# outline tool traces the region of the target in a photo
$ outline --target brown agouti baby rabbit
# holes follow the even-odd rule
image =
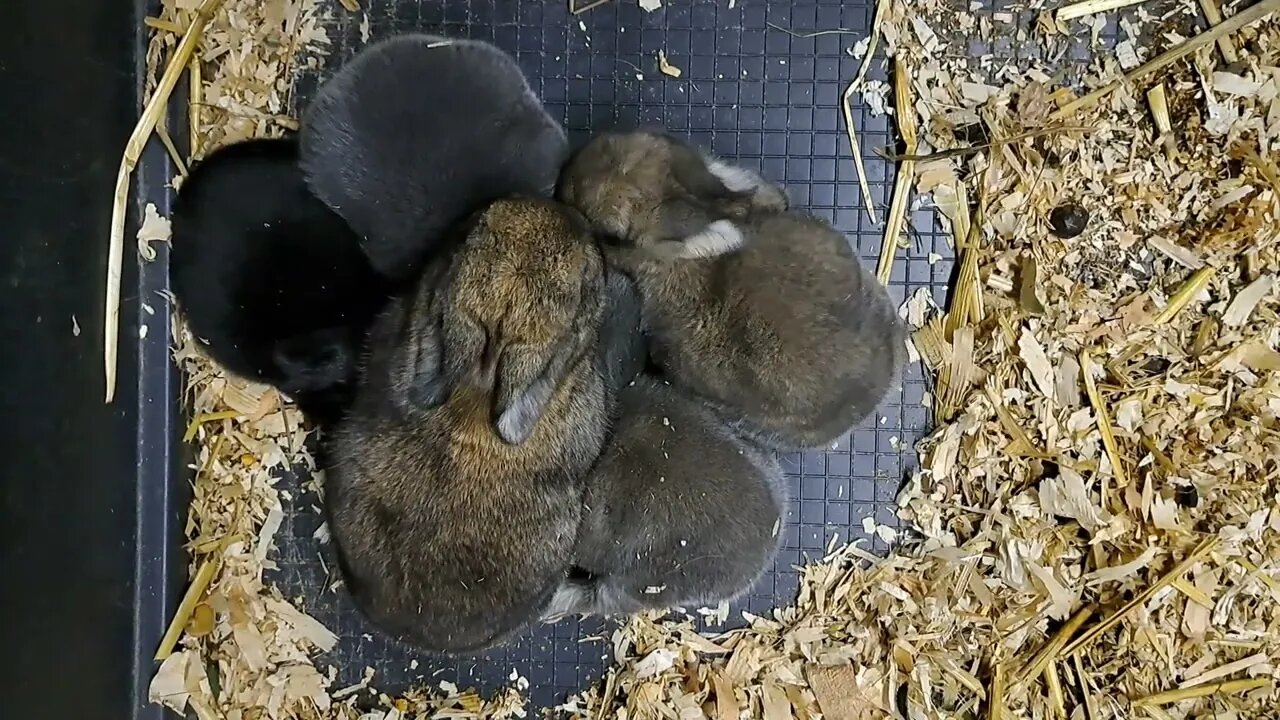
[[[739,247],[744,240],[741,232],[732,220],[741,219],[752,211],[783,211],[789,206],[785,192],[752,172],[705,155],[694,146],[670,136],[648,132],[600,135],[574,156],[562,173],[559,186],[562,199],[584,211],[597,232],[638,245],[666,258],[694,258],[715,256]]]
[[[371,332],[368,358],[350,415],[333,433],[325,500],[348,586],[357,603],[380,626],[405,641],[438,652],[468,652],[495,645],[538,618],[568,567],[581,510],[582,479],[601,452],[607,421],[604,386],[596,357],[604,276],[601,255],[579,214],[550,200],[518,199],[494,202],[478,216],[455,252],[430,264],[412,297],[396,301]]]
[[[716,403],[733,427],[774,448],[818,447],[828,444],[874,410],[896,379],[905,357],[905,333],[885,289],[861,266],[844,237],[823,221],[786,209],[782,192],[748,171],[733,168],[670,136],[644,132],[599,137],[579,151],[561,175],[560,197],[583,212],[596,230],[618,241],[606,249],[610,259],[636,280],[644,301],[644,321],[654,361],[672,381]]]
[[[772,454],[734,435],[704,402],[679,391],[654,376],[639,374],[646,364],[640,298],[634,284],[620,273],[610,272],[606,286],[600,360],[608,394],[617,397],[611,436],[596,466],[586,478],[585,508],[574,552],[575,566],[543,615],[548,622],[567,614],[615,615],[653,608],[712,603],[735,597],[748,588],[775,556],[784,498],[780,470]]]

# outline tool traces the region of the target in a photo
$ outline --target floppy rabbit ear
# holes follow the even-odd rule
[[[707,199],[731,199],[750,195],[756,184],[753,180],[760,180],[747,170],[731,166],[707,156],[696,148],[680,141],[673,150],[670,169],[673,180],[692,196]]]
[[[409,402],[417,409],[428,410],[442,405],[451,393],[454,384],[441,367],[439,357],[433,362],[424,362],[420,361],[414,369],[414,375],[409,387],[407,395]]]
[[[437,407],[447,400],[455,384],[453,375],[448,372],[444,350],[442,317],[437,311],[434,316],[421,319],[421,324],[413,329],[412,342],[415,353],[406,370],[406,397],[409,404],[416,409],[427,410]]]
[[[755,171],[723,161],[690,145],[681,143],[682,150],[676,153],[672,161],[672,175],[677,184],[694,197],[710,200],[747,202],[754,208],[774,212],[786,211],[790,204],[784,190],[779,186],[766,180]]]
[[[699,197],[722,199],[750,197],[769,184],[760,175],[748,169],[725,162],[707,153],[687,141],[677,138],[671,138],[675,144],[672,155],[671,168],[673,179],[688,192]]]
[[[708,258],[734,251],[743,245],[744,239],[742,232],[735,223],[701,203],[694,200],[681,198],[667,201],[656,211],[650,237],[646,238],[654,248],[665,254],[681,259]]]
[[[498,365],[495,414],[495,429],[504,442],[515,445],[525,442],[532,434],[555,391],[565,377],[570,352],[568,346],[557,349],[549,361],[542,365],[536,356],[521,348],[509,348],[504,351]]]
[[[632,281],[619,270],[611,270],[608,274],[604,295],[603,320],[600,333],[597,361],[609,392],[615,394],[630,382],[647,364],[647,352],[642,323],[643,308],[640,296]]]

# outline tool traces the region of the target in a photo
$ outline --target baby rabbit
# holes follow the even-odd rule
[[[712,257],[736,248],[744,241],[741,233],[731,220],[741,219],[752,210],[786,211],[789,202],[784,192],[747,169],[732,166],[708,156],[686,142],[667,135],[649,132],[600,135],[574,156],[559,181],[563,199],[596,212],[587,214],[597,231],[648,248],[650,252],[670,258]]]
[[[606,430],[605,389],[596,363],[604,264],[583,220],[572,210],[544,198],[496,201],[479,215],[456,253],[437,257],[425,271],[414,295],[394,302],[371,331],[368,359],[351,413],[332,433],[326,494],[330,526],[341,556],[348,588],[367,616],[397,637],[429,650],[456,653],[490,648],[538,618],[569,564],[581,509],[582,479],[600,453]]]
[[[566,614],[626,614],[648,609],[710,604],[735,597],[749,588],[775,556],[784,502],[780,470],[772,454],[735,436],[711,410],[650,375],[642,375],[621,392],[618,425],[597,466],[587,478],[586,506],[574,552],[575,571],[558,592],[543,616],[550,620]]]
[[[323,422],[333,418],[347,404],[354,380],[356,357],[366,329],[386,299],[386,292],[347,224],[308,191],[299,168],[297,142],[291,138],[250,140],[220,148],[195,167],[177,195],[172,214],[173,239],[169,262],[171,286],[194,335],[205,342],[208,355],[232,373],[270,384],[295,398],[306,413]]]
[[[512,58],[489,43],[424,35],[404,35],[374,44],[356,56],[323,85],[304,114],[301,132],[303,166],[310,188],[357,231],[375,268],[391,279],[412,279],[447,228],[498,198],[516,195],[550,195],[569,146],[562,128],[547,114]]]
[[[774,556],[783,502],[779,470],[772,456],[734,436],[711,411],[652,376],[637,375],[645,366],[645,353],[641,325],[641,301],[631,280],[613,271],[606,285],[600,359],[607,388],[619,396],[613,431],[599,462],[586,480],[585,511],[574,550],[575,566],[542,615],[549,622],[567,614],[620,614],[685,604],[703,604],[731,598],[749,587]]]
[[[588,144],[571,161],[561,177],[560,197],[583,212],[598,232],[614,236],[620,243],[606,248],[609,260],[635,278],[644,300],[644,317],[654,362],[674,382],[716,403],[734,428],[775,449],[826,446],[874,410],[897,376],[905,357],[905,333],[885,289],[860,264],[843,236],[823,221],[785,209],[785,195],[750,172],[729,167],[674,139],[651,132],[604,136]]]

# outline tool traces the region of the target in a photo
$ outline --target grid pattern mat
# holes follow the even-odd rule
[[[839,105],[841,93],[860,63],[847,50],[868,32],[874,0],[794,0],[769,4],[756,0],[741,0],[730,10],[728,0],[669,0],[661,10],[646,14],[634,0],[615,0],[573,17],[565,2],[533,0],[363,0],[364,12],[352,14],[333,4],[331,71],[366,43],[402,32],[423,31],[488,40],[514,55],[551,112],[563,122],[576,146],[603,129],[662,126],[786,186],[794,204],[830,221],[847,236],[867,267],[874,267],[883,227],[870,221],[861,199]],[[318,664],[338,668],[337,688],[358,681],[367,666],[378,671],[373,683],[386,693],[445,680],[487,692],[510,681],[514,673],[528,679],[535,708],[557,704],[599,678],[610,660],[609,623],[570,620],[539,628],[512,645],[466,661],[439,658],[396,644],[363,619],[343,592],[329,589],[337,579],[329,549],[312,537],[320,523],[317,498],[288,479],[289,505],[281,532],[278,584],[342,639]],[[913,365],[876,414],[828,449],[781,456],[792,497],[784,520],[782,549],[773,568],[733,607],[728,626],[741,621],[740,609],[761,613],[792,601],[797,584],[796,566],[823,556],[827,543],[863,537],[862,519],[871,515],[881,525],[896,525],[893,499],[915,456],[910,448],[928,426],[924,379]],[[913,244],[896,262],[890,290],[897,304],[921,287],[931,288],[939,304],[952,271],[951,251],[928,209],[911,214]],[[893,177],[872,149],[893,144],[890,119],[854,107],[877,213],[884,217]],[[684,72],[678,80],[658,72],[658,50]],[[322,77],[303,77],[297,86],[301,107]],[[798,34],[833,27],[850,32],[803,38]],[[870,77],[884,79],[884,62],[876,61]]]

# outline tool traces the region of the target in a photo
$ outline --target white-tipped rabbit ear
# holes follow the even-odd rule
[[[495,429],[504,442],[514,445],[521,444],[529,439],[555,391],[563,380],[568,363],[568,348],[558,349],[548,363],[542,366],[532,354],[518,348],[510,348],[504,351],[498,365],[495,415]]]
[[[663,256],[684,259],[713,257],[735,250],[744,243],[744,236],[739,227],[729,220],[711,204],[702,202],[694,198],[680,198],[666,201],[658,209],[646,234],[638,244],[648,244],[651,250]]]
[[[727,163],[707,155],[706,160],[708,171],[718,179],[730,191],[750,196],[753,204],[759,208],[776,211],[786,210],[790,203],[785,191],[782,187],[769,182],[754,171]]]
[[[682,247],[678,255],[686,259],[709,258],[724,254],[738,249],[744,244],[745,240],[741,230],[729,220],[719,220],[709,224],[702,230],[688,237],[681,241]]]
[[[536,381],[524,392],[519,394],[500,414],[495,426],[500,437],[508,444],[518,445],[528,440],[543,412],[554,388],[550,383]]]
[[[740,193],[752,193],[765,184],[763,178],[751,171],[738,166],[731,165],[713,157],[706,157],[707,169],[730,191]]]

